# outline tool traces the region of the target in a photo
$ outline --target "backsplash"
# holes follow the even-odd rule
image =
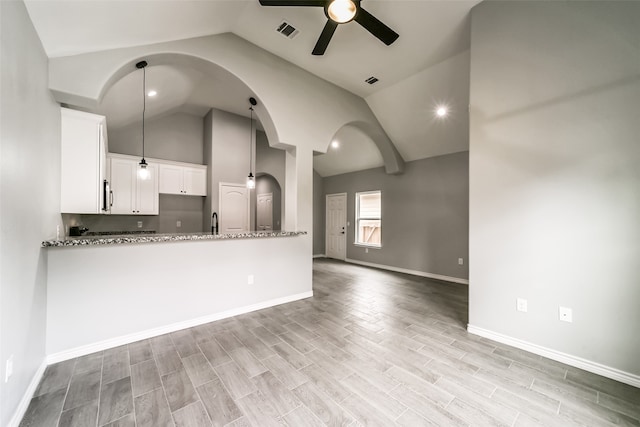
[[[126,231],[152,231],[159,232],[159,216],[125,215],[102,215],[80,214],[62,214],[62,219],[65,226],[65,235],[68,236],[70,227],[77,226],[88,228],[89,232],[103,232]],[[140,220],[142,223],[142,227],[137,227]]]
[[[210,226],[203,222],[203,208],[204,198],[198,197],[160,194],[159,215],[102,215],[80,214],[62,214],[62,218],[65,228],[65,236],[69,236],[69,227],[76,226],[88,228],[88,232],[98,233],[124,231],[129,232],[182,233],[190,233],[208,231]],[[142,226],[137,226],[140,221]],[[180,221],[180,226],[176,225]]]

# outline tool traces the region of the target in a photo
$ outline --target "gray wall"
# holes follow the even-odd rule
[[[398,175],[385,174],[384,168],[380,168],[323,178],[324,194],[347,192],[347,258],[357,260],[463,279],[468,277],[467,263],[458,266],[458,258],[467,259],[468,249],[468,152],[462,152],[405,163],[405,173]],[[365,254],[365,248],[354,245],[355,192],[382,190],[382,249],[371,248]]]
[[[42,240],[56,238],[56,227],[60,224],[60,114],[59,105],[54,102],[48,89],[48,60],[22,2],[1,1],[0,6],[0,69],[2,93],[0,107],[0,293],[0,425],[8,425],[37,370],[44,363],[45,355],[46,278],[47,250],[40,248]],[[5,362],[12,354],[14,362],[14,372],[8,383],[4,382]]]
[[[313,255],[325,255],[325,196],[323,190],[323,178],[318,173],[314,171],[313,178]]]
[[[284,187],[285,181],[285,151],[280,149],[270,147],[266,135],[263,131],[256,131],[256,171],[259,173],[266,173],[272,175],[278,182],[281,187]]]
[[[273,148],[269,145],[265,132],[256,130],[256,147],[255,151],[256,173],[265,173],[271,175],[278,183],[280,190],[280,197],[277,206],[274,194],[274,229],[281,229],[282,217],[282,212],[284,211],[285,203],[284,193],[285,189],[285,151],[281,149]],[[276,210],[278,210],[278,215],[281,223],[276,226],[275,220]]]
[[[210,188],[210,196],[206,197],[204,219],[205,227],[210,227],[211,212],[219,212],[219,182],[245,184],[250,168],[250,122],[248,118],[224,111],[212,109],[204,118],[206,139],[204,150],[207,156],[205,160],[212,172],[208,184]],[[250,228],[255,228],[255,191],[252,192],[250,211],[251,215]]]
[[[265,174],[257,177],[256,182],[255,196],[256,198],[256,210],[257,208],[257,196],[261,194],[272,193],[272,205],[273,209],[272,213],[273,217],[273,230],[281,230],[282,217],[282,193],[280,185],[273,176]],[[257,210],[256,215],[257,217]]]
[[[638,36],[639,2],[483,2],[472,10],[470,150],[470,325],[574,356],[640,376],[640,262],[640,142],[640,45]],[[573,324],[558,321],[558,306],[573,308]],[[516,312],[516,297],[528,298],[528,314]]]
[[[168,116],[145,121],[145,157],[199,164],[204,164],[203,142],[204,138],[203,118],[185,113],[175,113]],[[124,128],[115,130],[108,128],[109,152],[140,156],[142,153],[141,121]]]

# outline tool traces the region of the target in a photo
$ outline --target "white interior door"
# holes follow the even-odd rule
[[[219,183],[219,229],[220,233],[239,233],[248,232],[250,219],[249,212],[249,191],[244,184],[239,184]]]
[[[343,260],[346,258],[346,204],[347,196],[346,193],[326,195],[326,256],[332,258]]]
[[[273,230],[273,193],[265,193],[257,195],[257,218],[256,216],[258,230],[265,231],[269,231]]]

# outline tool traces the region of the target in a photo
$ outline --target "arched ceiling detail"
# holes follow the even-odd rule
[[[50,59],[50,88],[59,102],[86,108],[95,108],[110,86],[130,72],[138,61],[145,59],[151,65],[155,63],[186,65],[203,69],[219,67],[234,75],[250,89],[259,102],[255,112],[263,125],[271,145],[283,147],[291,146],[304,147],[313,151],[325,152],[336,132],[347,124],[357,127],[373,139],[379,149],[389,173],[402,172],[403,160],[364,100],[230,33],[219,35],[56,58]]]

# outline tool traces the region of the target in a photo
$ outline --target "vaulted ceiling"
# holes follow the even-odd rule
[[[330,82],[364,98],[404,159],[409,161],[468,149],[469,11],[479,0],[362,0],[362,6],[401,35],[393,45],[386,46],[355,22],[339,25],[324,56],[312,56],[311,52],[326,21],[322,8],[310,7],[263,7],[255,0],[150,0],[105,0],[83,1],[55,0],[24,0],[48,57],[57,57],[230,32]],[[178,110],[201,116],[212,107],[247,116],[247,88],[232,76],[222,73],[218,76],[204,75],[197,70],[149,64],[148,87],[158,90],[158,97],[148,104],[150,116],[162,116]],[[315,158],[314,167],[323,177],[383,165],[373,142],[362,133],[348,130],[335,135],[340,145]],[[106,115],[110,127],[124,127],[139,118],[138,103],[131,100],[140,98],[139,78],[132,73],[116,83],[105,96],[98,112]],[[300,32],[291,40],[275,30],[285,20]],[[436,117],[435,110],[442,104],[448,108],[449,114],[443,118]],[[380,80],[372,86],[364,81],[373,75]]]

